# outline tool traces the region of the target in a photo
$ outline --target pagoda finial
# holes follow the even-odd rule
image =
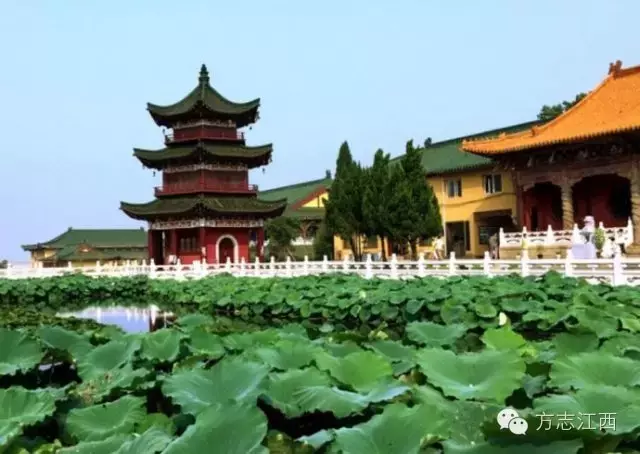
[[[622,67],[622,63],[621,60],[618,60],[614,63],[610,63],[609,68],[609,74],[617,75],[620,71]]]
[[[200,85],[201,84],[208,84],[210,79],[209,74],[207,68],[205,64],[202,64],[200,71],[199,78]]]

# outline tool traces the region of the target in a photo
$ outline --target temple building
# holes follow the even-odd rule
[[[226,99],[211,86],[207,68],[203,65],[200,72],[197,86],[181,100],[174,104],[165,106],[148,104],[148,110],[157,125],[171,130],[165,137],[165,148],[158,150],[134,149],[134,155],[145,167],[162,172],[162,185],[155,188],[155,201],[139,204],[121,202],[121,209],[132,218],[148,222],[148,255],[157,264],[165,264],[177,259],[186,264],[204,260],[210,263],[249,261],[249,244],[252,239],[257,243],[257,251],[262,251],[264,242],[264,221],[282,214],[287,206],[287,199],[265,201],[257,197],[258,188],[248,182],[248,170],[269,164],[272,156],[272,144],[248,147],[241,129],[257,122],[260,99],[238,104]]]
[[[65,267],[70,265],[74,267],[95,266],[96,262],[106,265],[122,265],[129,261],[141,261],[147,258],[147,233],[142,229],[77,229],[70,227],[66,231],[47,241],[22,246],[23,250],[30,252],[31,267]]]
[[[623,69],[619,61],[610,65],[608,75],[603,82],[572,108],[550,122],[511,134],[501,134],[495,137],[464,141],[461,147],[464,151],[493,159],[496,168],[511,174],[516,196],[516,221],[527,232],[542,232],[542,236],[560,237],[557,232],[568,232],[566,242],[571,243],[571,232],[581,225],[586,216],[592,216],[607,229],[607,235],[616,242],[628,245],[628,252],[633,252],[640,237],[640,119],[640,66]],[[520,247],[520,238],[513,239]]]

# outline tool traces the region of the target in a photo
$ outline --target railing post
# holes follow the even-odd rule
[[[174,270],[174,274],[175,278],[180,278],[182,275],[182,266],[180,258],[177,258],[175,264]]]
[[[342,269],[344,273],[347,273],[349,268],[349,255],[345,255],[342,265]]]
[[[12,277],[13,273],[13,265],[10,263],[8,263],[5,272],[5,276],[8,278]]]
[[[500,226],[499,233],[499,244],[501,245],[505,245],[506,243],[506,239],[504,231],[505,230],[501,227]]]
[[[275,276],[276,274],[276,272],[275,257],[273,256],[270,257],[270,262],[269,267],[271,276]]]
[[[524,247],[528,246],[528,232],[526,226],[523,226],[521,236],[521,246]]]
[[[571,249],[567,249],[566,256],[564,264],[564,276],[567,277],[573,277],[574,273],[572,272],[574,271],[573,266],[573,254]]]
[[[200,273],[202,277],[205,277],[208,273],[208,265],[206,259],[207,258],[203,258],[201,262]]]
[[[303,265],[303,275],[305,275],[305,276],[309,274],[309,260],[307,255],[304,256]]]
[[[291,257],[287,255],[285,264],[286,276],[288,277],[292,277],[293,275],[292,264]]]
[[[398,271],[397,256],[394,252],[391,257],[390,264],[390,276],[393,280],[398,278]]]
[[[456,275],[457,268],[456,265],[456,256],[454,251],[451,251],[449,257],[448,265],[449,275],[452,276]]]
[[[149,277],[152,278],[156,278],[156,266],[155,261],[152,257],[149,261]]]
[[[322,272],[325,273],[328,271],[328,265],[329,265],[328,261],[328,257],[327,255],[323,255],[323,259],[321,267]]]
[[[612,285],[614,286],[625,285],[627,282],[624,273],[624,269],[622,261],[622,257],[620,251],[616,250],[612,261],[613,269]]]
[[[370,279],[373,277],[372,260],[371,254],[367,254],[366,256],[365,265],[365,279]]]
[[[255,276],[260,276],[260,261],[258,257],[256,257],[254,267],[255,267],[254,272]]]
[[[551,225],[548,225],[548,226],[545,238],[545,244],[547,245],[551,245],[555,243],[554,231]]]
[[[491,255],[489,251],[485,251],[484,253],[483,262],[483,274],[488,277],[492,277]]]
[[[420,253],[419,258],[417,264],[418,271],[418,275],[421,279],[422,278],[426,276],[425,266],[425,262],[424,253]]]
[[[581,244],[583,243],[581,234],[577,224],[574,224],[572,232],[572,244]]]
[[[525,277],[529,275],[529,256],[527,248],[522,250],[520,266],[521,270],[521,277]]]
[[[632,220],[630,217],[628,221],[626,230],[625,241],[624,243],[626,247],[634,242],[634,230]]]
[[[246,274],[246,267],[245,258],[243,257],[241,257],[240,264],[240,271],[239,275],[244,277]]]
[[[101,264],[99,260],[97,260],[96,263],[95,270],[95,274],[98,276],[102,275],[101,274]]]
[[[230,257],[227,257],[225,265],[225,270],[227,273],[231,273],[231,261]]]

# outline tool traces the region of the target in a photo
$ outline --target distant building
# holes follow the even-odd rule
[[[147,259],[147,233],[142,228],[138,229],[74,229],[70,227],[67,231],[48,241],[22,246],[23,250],[30,252],[32,266],[57,267],[66,266],[70,263],[75,267],[95,265],[98,260],[103,264],[122,264],[128,260],[139,261]]]

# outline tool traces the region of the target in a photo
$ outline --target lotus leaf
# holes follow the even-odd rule
[[[0,350],[0,376],[5,375],[11,375],[17,372],[26,371],[34,368],[40,363],[44,355],[44,351],[40,347],[36,341],[25,332],[16,331],[0,328],[0,344],[2,347]]]
[[[571,388],[578,389],[594,386],[640,386],[640,363],[634,360],[606,355],[600,352],[591,352],[557,359],[553,362],[550,373],[550,385],[566,390]]]
[[[485,332],[482,337],[482,342],[489,348],[495,350],[503,350],[512,351],[520,349],[526,345],[526,340],[519,334],[512,331],[510,327],[504,326],[500,328],[490,329]]]
[[[430,322],[412,322],[407,325],[406,330],[406,334],[409,339],[416,343],[430,347],[451,346],[460,338],[465,335],[468,329],[464,324],[456,324],[442,325]]]
[[[80,441],[99,441],[104,440],[114,435],[123,435],[132,434],[137,424],[145,419],[145,401],[141,398],[130,396],[125,396],[113,402],[71,410],[67,418],[66,425],[68,431],[74,438]]]
[[[229,359],[225,358],[210,369],[203,369],[181,370],[168,377],[162,386],[163,393],[172,398],[176,404],[180,405],[184,412],[196,415],[211,405],[220,404],[228,402],[254,402],[262,390],[261,385],[268,372],[268,368],[262,364],[243,361],[239,358]]]
[[[418,352],[417,362],[426,375],[429,382],[442,389],[446,395],[465,400],[475,399],[480,400],[490,400],[502,402],[516,389],[520,387],[525,371],[525,363],[516,352],[493,351],[489,350],[478,353],[470,353],[457,355],[451,351],[434,349],[426,349]]]
[[[72,331],[56,326],[43,326],[38,329],[37,334],[45,345],[52,348],[70,353],[74,357],[80,357],[88,353],[93,347],[87,337]]]
[[[380,356],[372,352],[364,351],[349,354],[341,358],[337,358],[329,355],[317,356],[316,363],[320,369],[327,370],[334,378],[358,391],[369,391],[374,388],[382,381],[387,381],[393,376],[393,370],[390,363]]]
[[[162,362],[170,362],[175,360],[180,353],[180,347],[181,341],[184,336],[177,330],[165,328],[149,334],[142,339],[141,350],[141,356],[146,359],[155,360]]]

